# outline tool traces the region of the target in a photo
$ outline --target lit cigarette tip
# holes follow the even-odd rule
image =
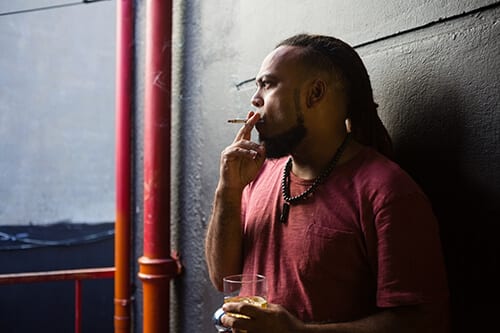
[[[226,121],[229,123],[235,123],[242,124],[246,123],[247,120],[245,119],[230,119]]]

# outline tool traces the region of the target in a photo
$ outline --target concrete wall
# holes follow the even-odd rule
[[[26,237],[42,242],[55,241],[82,240],[93,227],[99,227],[105,221],[109,231],[114,231],[114,152],[115,20],[115,1],[104,1],[85,4],[74,0],[0,0],[0,252],[1,274],[24,272],[113,266],[113,237],[88,244],[79,241],[70,246],[46,246],[27,248]],[[0,333],[43,331],[63,333],[74,331],[74,282],[68,281],[0,286]],[[90,333],[109,332],[113,331],[113,279],[82,282],[82,332]],[[83,226],[72,223],[66,229],[76,228],[75,233],[69,235],[51,223],[63,220],[71,222],[84,222]],[[17,237],[22,242],[9,242],[7,237]],[[37,232],[44,230],[44,234],[36,237]]]
[[[115,67],[115,2],[107,1],[86,4],[68,0],[19,0],[0,2],[0,212],[0,224],[20,225],[49,223],[64,220],[90,223],[109,221],[114,221],[114,79]]]
[[[177,3],[176,44],[175,140],[176,180],[174,190],[177,195],[174,200],[176,229],[175,243],[183,258],[186,272],[175,282],[176,312],[175,332],[212,332],[211,315],[222,301],[222,296],[214,291],[208,281],[204,260],[203,245],[204,232],[210,215],[212,195],[217,180],[220,151],[231,142],[239,126],[228,126],[224,121],[230,117],[243,116],[250,108],[249,100],[254,88],[254,83],[243,84],[238,91],[235,85],[254,77],[264,56],[282,39],[299,32],[330,34],[341,38],[355,46],[365,62],[370,74],[380,113],[394,140],[398,161],[420,183],[431,198],[440,221],[452,292],[454,332],[479,331],[493,324],[493,309],[498,300],[487,296],[496,285],[499,248],[494,238],[500,216],[498,205],[500,196],[500,115],[499,111],[500,25],[500,5],[495,1],[418,0],[414,1],[391,0],[387,1],[267,0],[239,1],[211,0],[191,0]]]

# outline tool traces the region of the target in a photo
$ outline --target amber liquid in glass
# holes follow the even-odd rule
[[[235,296],[233,297],[229,297],[225,299],[224,298],[224,303],[237,302],[242,302],[246,303],[263,308],[267,308],[267,301],[264,297],[260,296]],[[232,313],[226,313],[229,315],[237,318],[241,318],[250,319],[250,318],[244,315]]]

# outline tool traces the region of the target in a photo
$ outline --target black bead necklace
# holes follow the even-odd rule
[[[315,178],[312,185],[299,195],[291,196],[290,191],[290,174],[292,166],[292,157],[289,158],[283,172],[282,183],[282,193],[284,202],[280,218],[280,222],[286,224],[288,218],[290,206],[295,204],[310,197],[319,185],[324,182],[335,167],[343,153],[349,140],[350,135],[348,133],[344,140],[337,150],[331,161],[329,163],[319,176]]]

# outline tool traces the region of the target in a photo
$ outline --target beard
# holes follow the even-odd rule
[[[275,135],[271,137],[266,137],[259,134],[259,141],[264,145],[266,152],[266,158],[272,159],[276,159],[290,155],[293,151],[300,143],[306,135],[307,131],[303,123],[304,122],[300,122],[290,129],[280,134]]]

